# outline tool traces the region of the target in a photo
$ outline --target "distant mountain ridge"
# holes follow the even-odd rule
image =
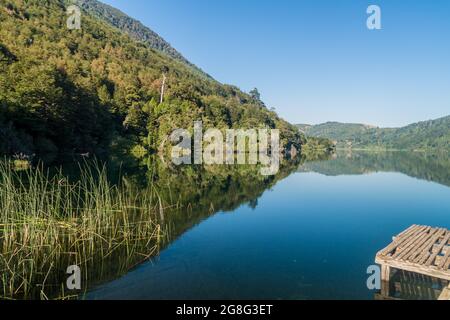
[[[357,124],[333,122],[329,122],[317,125],[310,125],[300,124],[296,126],[308,136],[331,139],[330,140],[336,141],[338,148],[377,148],[407,150],[440,149],[450,149],[450,115],[439,119],[420,122],[399,128],[383,128],[362,124]]]

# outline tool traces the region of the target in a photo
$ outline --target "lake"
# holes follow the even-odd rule
[[[116,280],[97,286],[86,295],[86,299],[374,299],[374,292],[367,288],[367,268],[373,264],[377,252],[391,242],[392,237],[413,224],[421,224],[450,228],[450,162],[448,154],[403,153],[341,152],[331,158],[298,163],[281,173],[281,177],[265,180],[242,174],[236,177],[221,169],[216,172],[211,168],[205,179],[173,178],[174,183],[187,183],[189,188],[181,186],[177,193],[182,193],[183,188],[195,193],[193,211],[179,212],[177,218],[166,217],[171,226],[167,244],[155,258],[138,266]]]

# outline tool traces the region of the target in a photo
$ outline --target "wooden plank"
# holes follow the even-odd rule
[[[407,254],[402,257],[402,260],[408,260],[412,262],[416,262],[420,259],[427,255],[432,247],[446,231],[445,229],[432,229],[428,235],[422,239],[422,243],[418,243],[414,244],[415,248],[414,248]]]
[[[435,229],[431,230],[428,237],[421,243],[417,244],[417,248],[414,249],[411,253],[404,256],[403,260],[408,260],[412,262],[416,262],[415,259],[417,256],[421,257],[424,253],[424,251],[429,252],[429,250],[438,240],[441,236],[443,234],[445,234],[446,230],[444,229]]]
[[[445,263],[449,260],[450,254],[450,250],[448,250],[446,254],[441,260],[441,261],[438,266],[439,269],[442,269],[446,271],[450,268],[449,267],[448,263]]]
[[[447,257],[447,260],[443,268],[443,270],[448,271],[448,270],[450,267],[450,257]]]
[[[425,265],[430,266],[431,266],[433,262],[434,262],[437,255],[440,254],[441,250],[446,246],[448,241],[450,238],[450,232],[447,232],[447,234],[445,238],[442,241],[435,253],[433,253],[425,263]]]
[[[450,284],[446,289],[445,287],[438,299],[438,300],[445,301],[443,300],[447,301],[450,300]]]
[[[418,238],[419,238],[431,228],[426,226],[421,226],[420,228],[416,229],[416,231],[411,233],[406,237],[404,238],[405,242],[404,240],[401,244],[399,244],[395,250],[395,252],[399,252],[403,250],[407,247]]]
[[[402,237],[397,237],[390,245],[378,253],[381,255],[386,255],[397,248],[400,245],[407,241],[409,237],[426,228],[425,226],[420,226],[414,225],[407,230],[408,232],[403,233]]]
[[[397,246],[394,253],[392,255],[393,258],[395,258],[399,255],[407,248],[418,239],[422,238],[427,233],[429,229],[432,229],[429,227],[424,227],[417,230],[408,237],[404,239],[404,241]]]
[[[409,234],[421,226],[417,225],[413,225],[407,229],[399,234],[399,235],[393,237],[393,241],[397,241],[404,237],[408,236]]]
[[[447,233],[447,229],[438,229],[438,230],[434,237],[430,240],[422,245],[422,247],[418,250],[422,252],[421,253],[417,255],[415,259],[412,256],[409,260],[416,263],[423,264],[427,259],[430,255],[430,253],[433,247],[439,240],[439,239]]]
[[[445,255],[448,249],[449,251],[450,249],[450,245],[447,245],[445,246],[440,250],[441,254]],[[432,252],[433,254],[437,252],[438,252],[439,255],[439,251],[438,250],[440,245],[435,245],[432,250]]]
[[[382,265],[381,272],[381,280],[384,281],[389,282],[390,278],[390,271],[391,271],[389,266],[387,265]]]
[[[450,272],[448,272],[448,269],[446,270],[431,267],[427,267],[409,262],[400,261],[392,259],[384,259],[381,257],[377,257],[376,263],[381,265],[385,264],[391,266],[389,267],[416,273],[422,274],[447,280],[450,280]]]
[[[439,267],[441,264],[442,262],[444,265],[444,262],[443,262],[445,258],[444,256],[440,256],[438,255],[435,259],[434,265],[430,266],[430,267],[434,267],[439,268]]]
[[[431,228],[428,228],[428,229],[415,237],[408,244],[403,250],[400,250],[393,255],[393,258],[405,260],[402,258],[404,257],[415,250],[417,246],[418,245],[430,237]]]

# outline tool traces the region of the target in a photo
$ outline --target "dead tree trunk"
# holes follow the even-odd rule
[[[164,99],[165,87],[167,78],[165,73],[164,75],[163,73],[163,81],[161,89],[160,104],[162,104]]]

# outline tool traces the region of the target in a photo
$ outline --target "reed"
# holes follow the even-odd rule
[[[76,297],[96,285],[98,281],[110,280],[124,273],[137,264],[157,253],[164,235],[159,219],[164,208],[153,187],[145,191],[135,190],[125,184],[113,184],[109,182],[106,166],[97,163],[80,165],[80,178],[72,183],[61,171],[52,174],[41,166],[24,171],[16,171],[9,161],[0,161],[0,297],[4,299],[66,299]],[[66,287],[67,267],[72,265],[78,265],[82,271],[82,291],[76,292],[68,291]]]

